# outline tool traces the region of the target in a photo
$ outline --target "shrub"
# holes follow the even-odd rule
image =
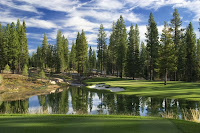
[[[22,75],[27,76],[28,76],[28,68],[26,64],[25,64],[22,71]]]
[[[7,64],[4,69],[3,72],[6,73],[10,73],[10,68],[8,64]]]
[[[0,75],[0,85],[3,81],[3,77],[4,76]]]
[[[44,70],[42,69],[39,74],[39,76],[42,80],[43,79],[46,77],[45,74]]]

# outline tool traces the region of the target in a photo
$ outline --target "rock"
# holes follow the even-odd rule
[[[55,85],[57,83],[54,81],[49,80],[51,81],[49,81],[51,85],[52,84]]]
[[[55,79],[57,83],[61,83],[65,81],[64,80],[59,78],[57,78]]]
[[[54,93],[56,92],[56,90],[53,90],[49,92],[51,93],[49,94]]]

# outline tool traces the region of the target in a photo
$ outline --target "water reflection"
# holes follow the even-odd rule
[[[64,88],[63,92],[52,94],[36,96],[31,97],[27,100],[9,101],[0,101],[0,111],[2,114],[9,113],[7,114],[15,113],[24,114],[22,113],[37,114],[95,114],[124,114],[128,115],[149,116],[161,116],[161,113],[171,112],[180,118],[184,118],[183,111],[184,110],[192,109],[199,110],[200,102],[182,100],[180,99],[154,98],[152,97],[139,97],[132,95],[117,95],[112,93],[100,91],[93,91],[83,88],[69,87],[71,88]]]

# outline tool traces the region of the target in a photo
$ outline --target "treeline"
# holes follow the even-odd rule
[[[181,29],[182,23],[178,12],[175,8],[171,21],[168,25],[165,21],[161,37],[159,38],[158,28],[152,13],[150,14],[147,27],[146,38],[146,46],[144,42],[140,42],[139,28],[137,24],[131,25],[128,35],[125,23],[122,16],[115,22],[113,22],[112,31],[109,37],[109,45],[106,44],[108,41],[106,33],[102,24],[100,25],[99,32],[97,36],[97,51],[92,50],[91,46],[88,53],[88,46],[84,31],[82,33],[78,33],[76,41],[72,43],[72,47],[70,52],[68,52],[68,42],[66,38],[62,36],[60,31],[58,31],[57,42],[55,46],[47,43],[46,34],[45,34],[42,47],[38,47],[36,54],[35,52],[30,60],[31,66],[43,68],[48,67],[57,72],[67,71],[71,70],[76,71],[82,74],[84,73],[88,73],[95,69],[102,74],[108,74],[122,77],[125,76],[133,78],[131,79],[140,78],[144,78],[148,80],[164,79],[166,84],[167,79],[173,80],[192,81],[196,81],[200,79],[200,41],[196,39],[193,27],[191,22],[185,29]],[[96,54],[97,52],[97,60],[96,58]]]
[[[150,13],[147,27],[146,38],[146,46],[144,42],[140,42],[140,38],[138,25],[131,25],[128,34],[127,31],[126,26],[122,16],[115,22],[113,22],[112,31],[109,37],[109,44],[107,44],[108,41],[106,33],[102,24],[100,25],[99,32],[97,36],[97,52],[88,47],[87,41],[84,30],[80,33],[78,32],[76,40],[72,42],[71,52],[68,47],[69,44],[67,38],[63,35],[60,30],[57,33],[57,40],[55,45],[49,44],[45,32],[42,46],[37,48],[37,52],[32,54],[32,55],[29,59],[29,67],[36,67],[42,70],[50,68],[52,72],[58,72],[76,71],[81,74],[90,73],[94,70],[96,70],[102,74],[108,74],[122,77],[125,76],[133,78],[144,78],[149,80],[164,79],[176,80],[189,81],[196,81],[200,79],[200,41],[197,39],[191,22],[186,28],[182,29],[182,22],[179,16],[177,9],[175,9],[171,20],[169,24],[165,22],[161,37],[159,38],[158,28],[152,13]],[[20,72],[25,65],[28,64],[28,47],[27,43],[25,22],[21,25],[18,19],[17,26],[13,23],[9,24],[5,27],[0,26],[0,68],[2,71],[7,64],[10,66],[13,72]]]
[[[20,22],[18,19],[16,26],[13,21],[11,24],[7,24],[7,26],[2,26],[0,22],[0,72],[2,72],[6,66],[10,66],[9,67],[12,71],[14,74],[15,72],[19,73],[21,72],[23,68],[27,68],[29,56],[28,51],[28,46],[26,34],[26,25],[24,20],[22,24],[20,24]]]
[[[113,23],[112,34],[111,32],[108,48],[104,48],[103,43],[98,43],[98,51],[104,51],[100,53],[108,53],[101,59],[97,58],[106,62],[102,64],[103,69],[107,71],[108,74],[116,75],[121,77],[124,76],[132,77],[134,79],[135,77],[140,78],[142,77],[149,80],[164,79],[166,84],[167,79],[174,80],[191,81],[195,81],[199,80],[200,76],[200,41],[196,39],[193,27],[191,22],[185,29],[181,29],[182,22],[179,16],[177,9],[175,9],[170,23],[168,24],[164,21],[164,29],[163,27],[161,38],[159,36],[157,25],[151,12],[150,14],[147,27],[146,38],[146,46],[142,41],[140,45],[139,29],[137,23],[135,26],[131,25],[130,30],[127,38],[126,28],[122,15],[116,23]]]
[[[52,45],[48,43],[46,33],[44,34],[44,38],[42,44],[42,46],[37,48],[37,52],[32,54],[32,56],[29,61],[29,65],[32,67],[38,67],[42,70],[44,71],[45,68],[50,68],[53,70],[51,71],[60,72],[64,72],[64,70],[68,68],[69,57],[68,52],[69,52],[68,47],[68,42],[67,38],[64,37],[64,34],[63,36],[60,30],[57,33],[57,41],[56,45]]]
[[[164,21],[164,28],[163,28],[161,37],[159,40],[159,35],[157,25],[151,12],[150,14],[147,27],[146,38],[146,46],[142,41],[140,45],[139,29],[137,23],[135,26],[131,25],[130,30],[127,37],[126,31],[126,27],[123,19],[121,15],[120,19],[115,23],[113,23],[112,33],[111,33],[109,42],[108,49],[101,49],[105,52],[107,51],[105,58],[100,60],[106,60],[107,64],[103,65],[103,69],[107,71],[108,74],[119,75],[122,79],[122,76],[126,76],[134,78],[136,77],[138,78],[142,77],[146,79],[152,80],[159,79],[165,79],[165,85],[168,78],[171,80],[196,81],[199,80],[200,76],[200,68],[199,70],[200,62],[200,41],[196,40],[196,36],[193,29],[192,22],[184,29],[181,28],[182,22],[179,16],[177,9],[175,9],[170,23],[168,24]]]
[[[32,54],[32,56],[30,59],[29,63],[30,67],[35,67],[39,68],[44,71],[44,69],[50,68],[52,73],[53,72],[59,73],[61,72],[76,71],[81,74],[91,72],[93,68],[96,68],[96,53],[90,48],[88,54],[88,44],[86,39],[85,32],[84,33],[83,29],[81,33],[78,32],[76,41],[75,44],[73,40],[72,44],[71,51],[69,51],[67,38],[63,35],[60,29],[57,33],[57,38],[56,45],[54,45],[48,44],[47,39],[46,32],[44,35],[42,46],[37,48],[37,52]]]

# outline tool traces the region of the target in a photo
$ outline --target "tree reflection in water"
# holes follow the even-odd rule
[[[161,113],[171,112],[175,116],[177,116],[182,119],[184,117],[183,110],[195,109],[199,111],[200,102],[194,101],[189,101],[181,99],[173,99],[150,97],[140,97],[133,95],[117,95],[113,93],[107,91],[91,90],[85,88],[69,87],[70,88],[65,87],[62,92],[52,94],[36,96],[30,98],[25,100],[11,101],[0,101],[0,112],[3,114],[14,114],[12,113],[19,114],[30,113],[53,114],[122,114],[126,115],[147,116],[161,116]]]

